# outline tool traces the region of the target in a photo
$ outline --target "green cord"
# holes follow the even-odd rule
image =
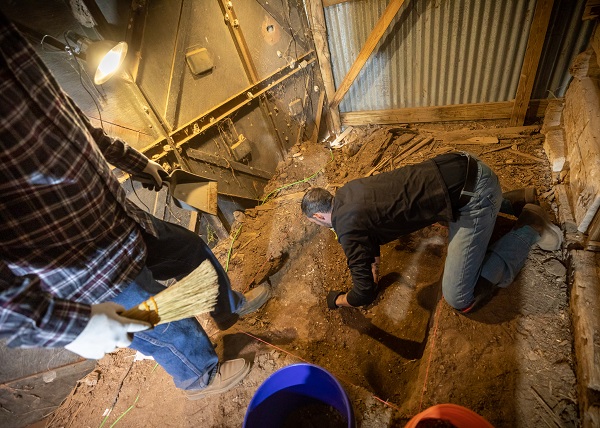
[[[267,194],[261,201],[261,205],[265,203],[271,195],[281,190],[299,183],[307,182],[323,171],[328,164],[334,160],[333,152],[330,148],[331,159],[320,169],[316,172],[309,176],[301,180],[291,183],[287,184],[276,189]],[[225,267],[225,272],[228,272],[228,268],[230,259],[232,253],[233,245],[239,234],[243,225],[240,226],[232,238],[230,246],[228,251],[227,256]]]
[[[287,184],[276,189],[267,194],[261,201],[261,204],[264,204],[272,194],[291,186],[309,181],[325,169],[328,164],[334,160],[333,152],[330,148],[331,159],[321,168],[316,172],[309,176],[301,180],[299,180],[295,182]]]
[[[117,419],[109,428],[111,428],[127,413],[133,408],[139,399],[139,392],[133,404],[122,414]],[[110,415],[110,411],[105,417],[99,427],[100,428],[103,426]],[[160,364],[156,363],[151,372],[152,373],[154,372],[159,365]]]
[[[228,250],[225,268],[225,272],[228,272],[229,261],[230,261],[233,245],[239,234],[243,225],[243,224],[239,226],[239,227],[232,238],[230,246]]]
[[[132,409],[133,409],[135,405],[139,399],[139,394],[138,394],[133,404],[124,412],[117,418],[113,424],[111,424],[109,428],[113,428],[119,421],[122,418]]]

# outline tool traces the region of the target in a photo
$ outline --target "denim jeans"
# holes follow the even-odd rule
[[[473,302],[475,285],[480,276],[498,286],[505,287],[512,282],[525,262],[531,247],[540,237],[531,227],[527,226],[511,231],[488,248],[489,243],[494,227],[497,215],[503,202],[502,191],[497,177],[491,169],[478,159],[478,167],[477,182],[471,200],[459,210],[456,221],[449,223],[449,243],[442,281],[442,289],[445,300],[454,308],[461,309],[468,307]]]
[[[232,290],[226,273],[210,249],[197,234],[171,223],[153,219],[158,232],[158,238],[144,234],[147,250],[146,266],[129,286],[113,300],[128,309],[137,305],[166,288],[156,280],[179,279],[187,275],[208,258],[217,271],[219,280],[219,294],[213,316],[232,314],[246,302],[242,294]],[[218,359],[211,342],[206,333],[195,318],[186,319],[157,326],[150,330],[136,333],[130,347],[152,357],[172,376],[177,387],[186,391],[205,388],[216,372]]]

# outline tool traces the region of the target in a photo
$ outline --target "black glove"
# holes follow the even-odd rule
[[[342,291],[330,291],[327,296],[327,304],[329,309],[335,309],[339,308],[336,303],[337,297],[341,295],[346,294]]]

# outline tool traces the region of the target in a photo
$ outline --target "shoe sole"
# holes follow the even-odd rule
[[[232,389],[238,385],[248,374],[251,368],[251,364],[248,364],[243,371],[238,374],[231,382],[228,386],[223,388],[206,391],[207,390],[201,390],[195,393],[186,393],[187,400],[193,401],[201,399],[207,397],[224,393]]]
[[[252,303],[252,306],[248,306],[244,311],[238,312],[236,313],[238,314],[240,318],[244,316],[254,312],[261,308],[269,299],[271,295],[271,291],[269,287],[266,293],[262,296],[255,298]]]
[[[557,226],[551,223],[549,223],[542,234],[540,240],[536,243],[542,250],[547,251],[555,251],[561,248],[562,244],[562,233],[561,229]]]
[[[545,224],[540,238],[537,243],[538,247],[545,251],[555,251],[561,248],[563,239],[562,232],[560,228],[554,224],[548,219],[546,214],[539,205],[530,204],[529,210],[542,218]]]

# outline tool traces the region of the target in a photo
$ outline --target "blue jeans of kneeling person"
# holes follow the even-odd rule
[[[113,300],[128,309],[135,306],[166,288],[156,280],[185,277],[205,260],[209,259],[217,271],[219,280],[219,294],[216,306],[211,315],[216,316],[234,313],[246,302],[242,294],[232,290],[226,273],[210,249],[198,235],[177,225],[154,219],[159,237],[144,235],[148,251],[146,266],[126,290]],[[157,326],[151,330],[135,333],[133,341],[130,347],[146,355],[151,356],[172,376],[177,387],[186,390],[193,390],[205,388],[216,372],[218,365],[218,357],[206,333],[195,318],[190,318]]]
[[[507,287],[514,279],[524,264],[532,245],[539,240],[540,236],[534,229],[528,226],[512,230],[488,248],[488,246],[503,199],[502,192],[497,176],[488,166],[478,160],[478,173],[474,193],[469,202],[460,209],[456,221],[449,223],[449,243],[442,281],[443,294],[446,301],[455,309],[464,309],[473,303],[475,286],[480,276],[498,286]]]

